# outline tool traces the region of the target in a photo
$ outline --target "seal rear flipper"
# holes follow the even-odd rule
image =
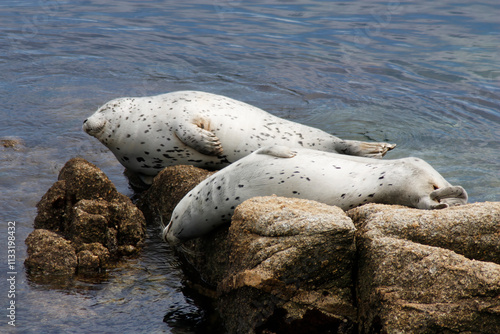
[[[220,156],[223,154],[223,149],[219,138],[210,130],[210,121],[204,118],[195,117],[192,122],[184,123],[179,123],[176,127],[175,134],[179,140],[183,142],[186,145],[205,155]]]
[[[276,145],[276,146],[263,147],[256,151],[256,154],[260,154],[269,155],[281,158],[292,158],[296,156],[297,152],[294,151],[290,148],[286,146],[280,146]]]
[[[441,188],[434,190],[430,195],[430,199],[438,201],[449,206],[466,205],[468,200],[468,195],[464,188],[460,186],[450,186],[448,187]]]
[[[382,142],[366,142],[351,140],[343,140],[337,143],[336,143],[334,148],[338,153],[342,154],[374,158],[381,158],[389,151],[395,148],[397,144],[393,144]]]

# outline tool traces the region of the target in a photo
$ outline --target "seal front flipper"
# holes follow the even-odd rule
[[[175,125],[176,129],[174,132],[178,139],[186,145],[191,147],[199,152],[203,154],[215,156],[219,156],[223,154],[223,149],[219,138],[211,131],[210,120],[202,117],[196,117],[192,120],[187,122],[179,122]]]
[[[338,153],[356,156],[368,157],[373,158],[381,158],[389,151],[395,148],[397,144],[393,144],[382,142],[366,142],[351,140],[342,140],[336,143],[334,148]]]
[[[269,155],[281,158],[292,158],[296,156],[297,152],[294,151],[290,148],[286,146],[281,146],[278,145],[274,146],[264,147],[256,151],[256,154],[260,154]]]

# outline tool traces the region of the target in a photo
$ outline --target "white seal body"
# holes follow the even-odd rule
[[[332,151],[345,154],[373,157],[381,157],[396,145],[385,143],[371,143],[356,141],[343,140],[318,129],[279,118],[251,105],[219,95],[196,91],[179,91],[150,97],[130,98],[122,98],[110,101],[100,108],[90,117],[84,121],[83,129],[110,149],[122,165],[134,172],[147,176],[154,176],[163,168],[173,165],[186,164],[208,169],[220,169],[264,146],[277,145],[284,145],[292,147],[305,147],[325,151]]]
[[[451,186],[437,171],[424,161],[413,157],[393,160],[364,158],[306,149],[291,149],[280,145],[261,149],[212,175],[194,188],[181,200],[173,211],[170,223],[163,231],[163,236],[172,243],[204,235],[220,225],[229,222],[236,206],[251,197],[273,195],[307,199],[338,206],[344,210],[350,209],[366,203],[397,204],[420,209],[440,209],[453,205],[467,204],[467,194],[461,186]]]

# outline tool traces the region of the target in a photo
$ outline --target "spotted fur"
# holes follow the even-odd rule
[[[129,98],[121,98],[106,103],[84,122],[83,130],[95,137],[111,150],[121,164],[131,171],[148,176],[153,176],[168,165],[187,164],[209,169],[220,169],[262,147],[276,144],[294,147],[304,147],[347,154],[374,157],[381,157],[396,145],[385,143],[370,143],[340,139],[317,129],[279,118],[251,105],[222,96],[196,91],[181,91],[151,97]]]
[[[439,209],[467,203],[467,193],[462,187],[450,185],[437,171],[424,161],[413,157],[394,160],[382,160],[349,156],[315,150],[279,146],[263,148],[214,174],[193,189],[181,200],[173,211],[170,223],[163,231],[163,236],[170,242],[175,244],[183,240],[200,236],[214,229],[219,225],[229,222],[236,206],[248,199],[257,196],[273,195],[307,199],[338,206],[346,210],[368,203],[397,204],[422,209]]]

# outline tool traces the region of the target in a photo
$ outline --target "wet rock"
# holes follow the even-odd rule
[[[24,147],[24,142],[22,139],[15,137],[3,137],[5,138],[0,138],[0,147],[2,147],[6,149],[11,149],[17,151],[21,151]]]
[[[137,205],[144,214],[148,221],[152,221],[159,216],[166,225],[169,222],[171,213],[177,204],[184,196],[188,192],[203,180],[214,173],[209,171],[192,166],[181,165],[167,167],[162,170],[154,179],[153,183],[149,189],[140,195]]]
[[[65,181],[67,194],[71,203],[75,203],[82,199],[93,200],[102,200],[110,202],[114,200],[119,201],[129,201],[128,197],[119,193],[103,171],[94,165],[82,158],[73,158],[68,161],[60,171],[58,179]]]
[[[432,333],[455,332],[500,333],[500,267],[499,263],[500,231],[500,203],[477,203],[471,205],[449,208],[445,210],[427,211],[391,206],[371,204],[348,211],[358,228],[356,235],[358,254],[357,280],[356,285],[359,313],[360,332],[365,333],[377,332]]]
[[[43,229],[35,229],[28,237],[25,241],[28,247],[28,257],[24,263],[30,273],[52,273],[58,275],[70,275],[75,273],[78,262],[74,246],[71,242],[54,232]]]
[[[145,220],[141,211],[133,204],[129,198],[119,193],[104,173],[94,165],[81,158],[75,158],[68,161],[61,170],[58,179],[37,204],[38,213],[34,222],[35,230],[33,234],[42,229],[57,232],[60,238],[67,240],[78,252],[74,251],[70,258],[76,261],[76,269],[72,272],[99,272],[105,269],[110,259],[116,259],[121,256],[137,253],[143,243],[145,235]],[[39,263],[43,260],[43,250],[39,252]],[[32,262],[31,255],[26,261],[27,265]],[[36,266],[43,274],[44,266]],[[42,244],[49,247],[49,241]],[[29,243],[28,251],[34,245]],[[51,249],[45,249],[46,253],[50,253]]]
[[[42,199],[38,202],[37,207],[38,213],[34,221],[34,229],[47,229],[53,231],[60,231],[60,229],[65,227],[63,223],[64,223],[66,212],[66,185],[65,181],[56,181],[42,197]]]
[[[92,243],[90,244],[85,244],[80,247],[77,254],[78,262],[78,269],[79,273],[98,273],[102,271],[102,269],[106,267],[110,258],[110,253],[108,249],[99,243]]]
[[[354,236],[354,225],[341,209],[306,200],[288,199],[273,196],[253,198],[238,206],[226,238],[224,232],[218,232],[219,243],[205,241],[211,237],[205,237],[186,245],[188,257],[196,254],[203,259],[192,262],[204,272],[204,278],[217,285],[218,300],[217,304],[229,332],[234,333],[280,329],[284,332],[296,331],[298,327],[311,330],[324,326],[339,333],[348,333],[352,331],[356,317],[356,310],[353,304],[353,284],[351,276],[355,253]],[[222,270],[212,270],[212,277],[206,273],[207,264],[224,263],[224,256],[228,260]]]

